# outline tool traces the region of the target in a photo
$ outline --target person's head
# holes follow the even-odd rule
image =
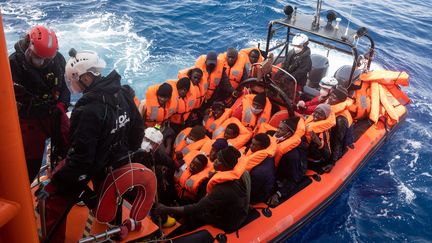
[[[233,170],[234,168],[237,164],[238,160],[241,156],[241,153],[235,148],[231,146],[229,146],[226,148],[221,150],[217,153],[217,157],[215,161],[214,162],[214,169],[217,171],[224,171]]]
[[[265,93],[258,93],[253,99],[252,108],[251,106],[252,113],[254,113],[256,115],[261,114],[266,104],[266,97]]]
[[[330,114],[331,110],[331,106],[329,104],[323,103],[321,104],[319,104],[315,109],[315,110],[312,115],[313,115],[313,120],[315,121],[319,121],[327,119]]]
[[[186,142],[189,144],[193,143],[200,140],[204,138],[206,134],[206,130],[203,126],[199,125],[195,125],[191,130],[189,134],[186,138]]]
[[[329,105],[333,105],[337,104],[346,100],[348,96],[348,92],[346,88],[341,85],[337,85],[337,86],[333,88],[331,92],[327,101],[327,102]]]
[[[142,149],[147,152],[152,152],[156,151],[159,146],[163,141],[163,136],[160,130],[157,129],[153,127],[149,127],[145,129],[144,134],[143,140],[141,146]]]
[[[212,112],[214,119],[216,119],[220,118],[223,114],[225,110],[225,106],[224,103],[220,102],[215,102],[211,107]]]
[[[215,51],[211,51],[207,53],[206,60],[206,66],[210,73],[216,66],[217,64],[217,56],[218,56],[216,52]]]
[[[254,136],[251,143],[250,148],[251,151],[254,152],[265,149],[270,146],[270,140],[269,136],[265,133],[258,133],[258,134]]]
[[[297,128],[298,120],[299,122],[299,117],[295,117],[297,116],[286,119],[280,122],[277,130],[275,134],[274,135],[278,141],[283,141],[288,138],[292,136],[295,132]]]
[[[193,175],[194,175],[202,171],[207,166],[208,160],[206,156],[202,154],[198,154],[191,162],[189,168],[190,173]]]
[[[230,67],[234,66],[234,65],[236,62],[238,57],[238,53],[236,49],[231,47],[227,49],[227,55],[226,53],[227,58],[227,62]]]
[[[200,82],[202,78],[203,74],[202,70],[199,68],[193,68],[188,71],[188,76],[190,80],[194,85],[198,85]]]
[[[323,78],[322,78],[319,83],[320,89],[320,96],[323,97],[327,97],[329,94],[331,89],[338,84],[338,82],[336,78],[328,76],[327,76]]]
[[[106,63],[96,52],[92,51],[82,51],[78,52],[72,48],[69,52],[70,57],[66,65],[65,70],[65,77],[68,87],[72,93],[80,93],[88,89],[92,85],[96,78],[101,76],[102,70],[106,67]]]
[[[25,38],[28,45],[27,49],[25,51],[25,57],[27,62],[31,65],[37,68],[41,68],[46,67],[49,62],[56,56],[58,48],[58,42],[57,37],[54,31],[47,28],[43,26],[35,26],[30,29]]]
[[[173,89],[171,85],[167,83],[164,83],[159,86],[157,91],[156,93],[159,105],[163,107],[165,106],[167,102],[171,99],[172,95]]]
[[[180,79],[179,79],[176,84],[177,92],[178,90],[179,97],[183,98],[186,97],[187,94],[190,88],[190,82],[189,78],[185,77]]]
[[[229,123],[231,124],[228,124],[225,130],[224,137],[226,139],[232,139],[237,137],[238,135],[239,137],[240,130],[237,124],[233,123]]]
[[[308,44],[309,39],[308,38],[305,34],[301,33],[297,34],[293,37],[291,45],[292,45],[295,53],[300,53]]]
[[[251,64],[254,64],[258,62],[260,56],[260,52],[256,49],[252,49],[254,50],[250,51],[249,56],[249,60]]]
[[[209,157],[211,161],[215,161],[217,157],[217,154],[219,151],[228,147],[228,143],[226,139],[224,138],[219,138],[215,140],[215,141],[212,145],[211,151],[210,152]]]

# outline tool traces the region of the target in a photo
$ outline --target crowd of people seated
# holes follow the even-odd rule
[[[164,143],[155,153],[167,161],[156,161],[169,167],[172,174],[165,174],[166,184],[175,188],[177,198],[162,202],[154,211],[159,214],[187,215],[188,223],[209,223],[227,230],[233,230],[232,226],[240,224],[233,219],[229,226],[222,223],[221,217],[237,215],[240,220],[248,210],[249,203],[266,203],[271,206],[276,206],[290,195],[303,178],[308,168],[323,174],[330,171],[352,142],[349,138],[352,134],[351,128],[352,120],[348,108],[352,103],[345,88],[333,77],[324,77],[320,83],[320,95],[308,101],[298,98],[294,100],[295,116],[285,118],[275,127],[269,123],[274,114],[287,108],[272,102],[270,91],[263,89],[259,92],[251,92],[240,87],[241,82],[256,75],[256,63],[265,60],[258,48],[249,48],[238,51],[234,48],[228,48],[225,53],[218,54],[212,51],[205,55],[199,57],[194,66],[180,71],[177,80],[154,85],[148,89],[146,99],[142,101],[140,111],[148,126],[159,124],[164,138],[175,137],[170,143]],[[297,89],[281,89],[286,92],[301,91],[306,82],[307,74],[311,70],[310,52],[307,35],[299,34],[294,37],[292,43],[293,47],[281,67],[292,74],[298,83]],[[293,79],[279,70],[271,75],[283,87],[289,87]],[[237,205],[224,208],[224,213],[218,210],[225,205]],[[240,198],[231,198],[234,190]],[[288,97],[293,97],[293,93],[287,93]]]

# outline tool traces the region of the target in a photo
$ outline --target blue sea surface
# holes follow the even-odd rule
[[[351,25],[356,27],[366,26],[377,45],[376,62],[385,68],[406,71],[411,75],[410,87],[404,89],[413,101],[409,108],[409,115],[399,129],[371,159],[339,197],[324,211],[289,240],[295,242],[432,242],[432,236],[432,118],[432,81],[432,30],[432,1],[388,1],[351,1],[336,0],[323,3],[323,10],[335,9],[345,25],[352,9]],[[34,24],[47,25],[57,31],[61,51],[66,58],[68,49],[74,46],[77,50],[90,49],[99,52],[108,62],[108,71],[114,68],[123,76],[123,82],[132,85],[142,100],[148,85],[176,78],[178,70],[191,66],[196,58],[210,50],[222,52],[228,47],[240,48],[265,44],[269,20],[283,18],[283,7],[289,3],[297,6],[300,12],[313,14],[316,1],[272,1],[268,0],[252,1],[224,1],[202,0],[169,1],[107,0],[100,1],[86,0],[73,2],[65,1],[4,1],[0,3],[7,39],[8,50],[12,53],[14,43]]]

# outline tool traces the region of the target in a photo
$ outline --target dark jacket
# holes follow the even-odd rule
[[[251,180],[251,203],[265,202],[271,194],[275,181],[275,170],[274,159],[268,157],[258,165],[253,168],[250,172]]]
[[[53,175],[53,182],[60,184],[66,187],[78,187],[90,179],[103,180],[106,174],[105,169],[120,158],[126,155],[128,151],[133,151],[139,148],[143,138],[144,130],[143,125],[144,123],[132,99],[127,93],[120,89],[120,76],[116,71],[112,71],[107,77],[100,78],[94,81],[76,104],[71,116],[70,139],[71,146],[68,152],[65,166]]]
[[[251,186],[250,177],[248,172],[245,172],[239,180],[230,181],[215,185],[212,191],[203,198],[197,203],[184,206],[184,213],[194,221],[198,221],[203,223],[212,225],[226,231],[233,231],[237,230],[247,217],[249,209]]]
[[[57,102],[61,102],[67,106],[69,105],[70,99],[70,92],[66,85],[64,77],[66,61],[59,51],[49,64],[43,68],[35,68],[25,60],[25,52],[29,44],[24,38],[15,44],[15,51],[9,58],[13,82],[22,85],[26,90],[26,94],[20,95],[16,95],[16,99],[19,104],[19,115],[21,118],[28,117],[32,118],[37,117],[44,117],[50,114],[52,108]]]
[[[298,85],[303,86],[306,84],[308,71],[309,72],[311,70],[312,66],[312,62],[310,57],[311,53],[310,48],[306,46],[300,53],[296,54],[293,49],[288,52],[287,57],[285,61],[282,66],[283,69],[287,71],[295,77],[297,81]]]

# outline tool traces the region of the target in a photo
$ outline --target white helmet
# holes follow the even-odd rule
[[[81,87],[78,84],[80,76],[85,73],[89,72],[96,76],[101,75],[101,71],[106,67],[106,63],[103,59],[99,57],[97,53],[93,51],[82,51],[77,53],[75,49],[71,49],[69,52],[70,57],[66,65],[65,72],[65,78],[69,88],[72,93],[79,93],[83,91]]]
[[[336,78],[329,76],[322,78],[320,82],[319,83],[320,86],[327,89],[330,89],[338,84],[338,80]]]
[[[306,46],[304,45],[308,42],[308,38],[307,35],[306,35],[302,33],[299,33],[297,34],[293,37],[291,45],[292,44],[294,46]]]
[[[149,152],[153,150],[153,153],[157,148],[163,141],[163,135],[160,130],[157,129],[153,127],[149,127],[145,129],[144,133],[144,137],[141,147],[144,151]]]

